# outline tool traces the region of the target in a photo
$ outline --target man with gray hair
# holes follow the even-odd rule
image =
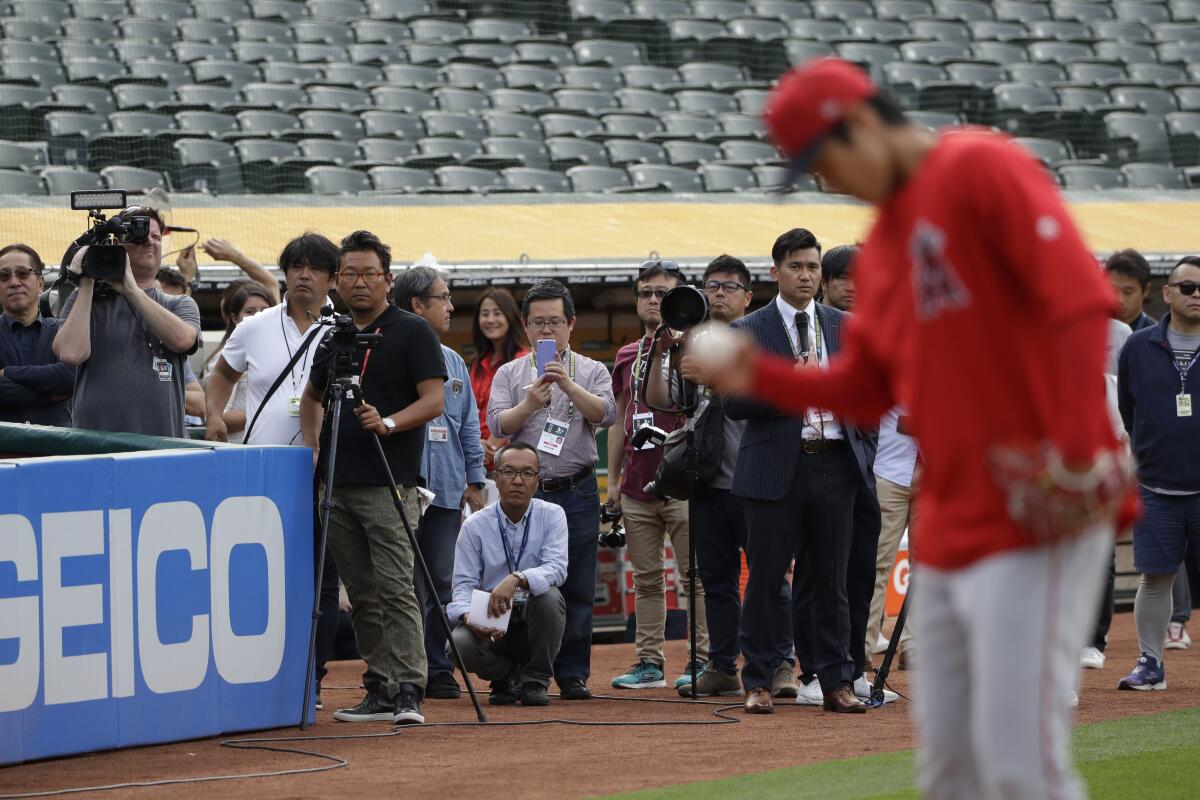
[[[485,505],[485,472],[478,413],[465,362],[458,353],[443,344],[442,351],[447,371],[444,413],[425,424],[426,445],[421,464],[421,474],[426,486],[435,495],[419,524],[417,536],[435,585],[422,588],[425,646],[428,662],[426,697],[430,699],[457,699],[461,690],[453,677],[453,667],[446,655],[446,632],[439,620],[437,604],[450,603],[455,552],[463,505],[469,505],[473,513]],[[394,291],[394,302],[402,311],[409,311],[425,319],[440,336],[448,331],[453,307],[445,278],[431,267],[417,266],[399,274]]]

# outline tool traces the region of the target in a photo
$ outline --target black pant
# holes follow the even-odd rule
[[[850,620],[850,653],[856,665],[854,678],[858,677],[869,663],[870,655],[866,648],[865,641],[876,577],[876,564],[878,541],[881,529],[881,511],[876,493],[863,485],[857,494],[854,510],[853,535],[847,573],[847,592]]]
[[[1110,564],[1096,624],[1089,644],[1103,653],[1106,647],[1108,634],[1114,613],[1115,597],[1115,548],[1110,558]]]
[[[747,620],[743,618],[740,588],[741,552],[746,543],[746,522],[742,500],[726,490],[707,488],[697,492],[691,508],[690,527],[695,542],[698,570],[705,593],[706,618],[710,642],[709,653],[713,667],[727,673],[735,673],[741,640],[746,634]],[[778,636],[775,666],[791,657],[792,645],[791,616],[791,589],[785,578],[780,584],[772,612],[775,617],[773,624]]]
[[[848,445],[820,454],[796,453],[797,464],[791,487],[782,499],[771,501],[745,498],[748,527],[747,552],[750,574],[744,604],[744,615],[749,621],[744,650],[743,685],[746,690],[770,687],[776,659],[778,637],[771,612],[772,601],[793,557],[797,561],[793,587],[793,637],[799,662],[817,675],[825,692],[855,678],[855,664],[850,652],[850,622],[846,586],[847,571],[852,541],[854,503],[862,481]]]

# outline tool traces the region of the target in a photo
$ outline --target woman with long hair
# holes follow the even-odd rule
[[[255,281],[236,281],[222,296],[221,311],[226,320],[226,331],[216,350],[206,360],[204,372],[207,374],[237,325],[252,316],[276,304],[267,289]],[[223,419],[228,429],[230,443],[242,443],[247,422],[245,407],[245,391],[246,379],[244,374],[237,384],[222,414]]]
[[[472,334],[476,355],[470,366],[472,388],[478,406],[482,441],[485,452],[485,461],[490,467],[496,450],[505,442],[504,438],[492,434],[487,427],[486,417],[491,385],[496,372],[501,366],[528,353],[529,347],[516,301],[508,290],[490,286],[482,294],[476,306],[472,326]]]

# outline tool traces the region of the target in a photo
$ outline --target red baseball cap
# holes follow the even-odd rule
[[[842,118],[847,108],[876,94],[878,90],[864,70],[848,61],[831,57],[812,60],[786,73],[769,96],[764,113],[764,121],[772,139],[789,161],[788,186],[798,174],[808,170],[826,136]]]

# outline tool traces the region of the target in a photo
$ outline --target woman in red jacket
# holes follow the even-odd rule
[[[485,462],[490,469],[495,452],[505,442],[504,438],[492,435],[487,426],[486,417],[491,385],[496,371],[503,365],[528,353],[529,348],[517,304],[511,293],[503,288],[489,287],[482,293],[474,314],[472,332],[476,355],[470,366],[470,374],[473,392],[478,406],[482,442],[485,452]]]

